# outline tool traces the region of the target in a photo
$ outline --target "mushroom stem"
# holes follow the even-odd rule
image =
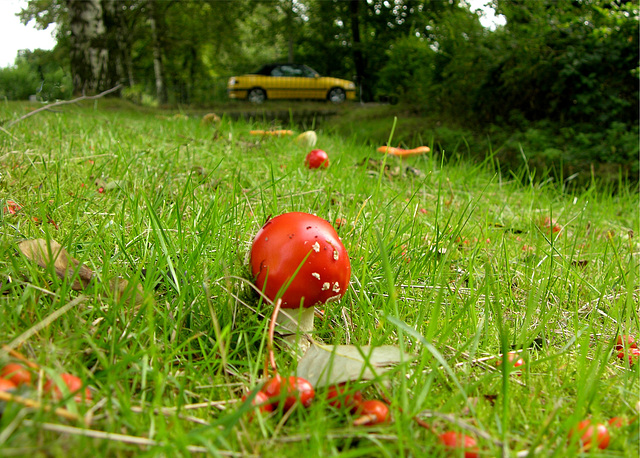
[[[292,333],[282,338],[293,348],[297,348],[303,355],[309,347],[309,341],[301,335],[312,332],[314,328],[314,307],[301,308],[296,309],[291,309],[281,310],[276,319],[277,323]]]
[[[269,373],[269,367],[275,373],[277,374],[277,366],[275,361],[275,357],[273,347],[274,334],[275,332],[276,319],[278,316],[280,311],[280,307],[282,303],[282,299],[278,299],[275,304],[274,308],[269,324],[267,343],[267,357],[265,360],[264,373],[264,377],[268,379]]]

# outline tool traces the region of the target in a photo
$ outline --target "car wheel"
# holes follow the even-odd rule
[[[344,90],[340,88],[332,88],[328,93],[327,97],[329,101],[336,104],[344,102],[346,98],[346,94]]]
[[[250,90],[249,91],[247,97],[248,101],[252,103],[258,104],[263,103],[266,99],[266,94],[264,90],[260,88],[254,88]]]

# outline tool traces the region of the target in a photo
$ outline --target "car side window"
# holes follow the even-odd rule
[[[291,65],[283,65],[279,67],[284,76],[291,77],[295,77],[302,76],[299,68],[295,66]]]
[[[301,70],[303,74],[302,76],[309,78],[314,78],[319,74],[309,67],[305,66],[301,66]]]

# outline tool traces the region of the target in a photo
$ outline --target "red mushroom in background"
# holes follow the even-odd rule
[[[7,380],[11,381],[14,385],[19,386],[24,384],[29,385],[31,384],[31,372],[22,365],[18,363],[7,363],[0,371],[0,377]]]
[[[329,164],[329,158],[327,153],[323,150],[318,149],[314,149],[308,153],[305,159],[305,164],[308,168],[313,169],[319,168],[321,167],[328,168]]]
[[[446,449],[460,455],[461,455],[464,450],[464,458],[477,458],[479,454],[476,440],[472,437],[456,431],[448,431],[439,435],[439,441]]]
[[[580,437],[578,441],[583,451],[586,451],[596,447],[603,450],[608,447],[610,440],[610,434],[605,424],[599,423],[593,423],[589,418],[584,420],[580,421],[574,430],[570,431],[569,436],[571,438],[575,435],[579,435]]]
[[[271,300],[282,299],[282,307],[292,319],[279,313],[278,322],[293,333],[307,333],[313,329],[314,306],[341,299],[348,287],[351,273],[350,261],[344,246],[332,225],[322,218],[304,212],[293,212],[280,215],[266,222],[257,234],[253,242],[250,258],[251,267],[256,286]],[[288,343],[294,343],[297,336],[292,336]]]
[[[16,385],[11,381],[7,379],[1,378],[0,379],[0,391],[13,391],[16,389]]]
[[[82,390],[83,384],[81,379],[74,375],[67,373],[61,373],[59,377],[66,387],[69,393],[75,395],[73,399],[77,402],[88,401],[92,399],[91,393],[88,387]],[[54,399],[59,400],[64,398],[65,394],[54,380],[48,379],[44,385],[43,391],[47,393],[52,393]]]

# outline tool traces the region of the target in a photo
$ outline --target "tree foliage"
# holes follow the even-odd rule
[[[464,1],[372,0],[175,0],[167,1],[145,0],[30,0],[20,16],[23,22],[34,20],[40,28],[56,23],[58,32],[57,56],[64,55],[76,92],[87,87],[95,91],[120,81],[128,87],[126,94],[154,96],[160,102],[200,104],[226,100],[225,85],[228,76],[253,70],[268,62],[291,61],[308,64],[323,74],[356,80],[361,101],[385,100],[389,95],[411,103],[420,110],[476,127],[496,124],[523,127],[526,123],[546,121],[559,127],[571,125],[610,127],[619,133],[622,126],[638,126],[638,1],[612,0],[491,0],[491,4],[507,23],[492,30],[482,27],[478,16]],[[73,21],[82,16],[82,8],[92,4],[100,7],[102,14],[96,17],[105,28],[102,36],[78,41]],[[106,56],[99,71],[86,72],[92,68],[90,56]],[[23,97],[25,92],[5,91],[6,97]],[[23,81],[49,80],[41,75],[31,75]]]
[[[484,119],[509,118],[515,111],[529,120],[547,119],[563,122],[609,124],[614,121],[631,122],[637,120],[638,82],[638,6],[630,3],[621,4],[609,1],[540,0],[535,2],[496,2],[497,10],[507,17],[507,25],[494,36],[494,63],[479,90],[475,109]]]

